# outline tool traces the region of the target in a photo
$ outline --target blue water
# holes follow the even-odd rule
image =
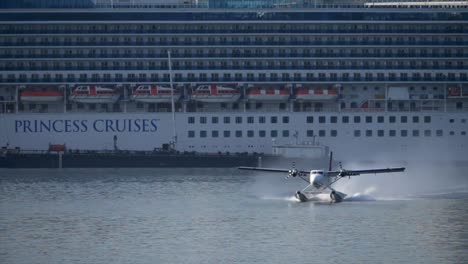
[[[364,185],[361,193],[348,193],[348,200],[339,204],[330,204],[325,195],[320,202],[299,203],[291,196],[303,183],[278,176],[247,174],[233,170],[211,169],[185,170],[153,169],[66,169],[62,170],[0,170],[0,263],[238,263],[466,263],[468,256],[468,191],[463,188],[452,190],[436,190],[415,195],[399,194],[392,197],[387,190],[383,198],[376,193],[366,191]]]

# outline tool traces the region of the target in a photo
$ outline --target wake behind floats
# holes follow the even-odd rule
[[[332,165],[333,153],[330,152],[329,166],[328,171],[313,169],[309,171],[298,170],[294,168],[290,169],[262,168],[264,167],[238,167],[242,170],[249,170],[280,173],[287,173],[287,178],[292,177],[298,177],[309,184],[302,190],[295,193],[295,197],[301,202],[305,202],[312,199],[317,195],[329,191],[332,202],[342,202],[347,195],[338,191],[331,187],[337,181],[345,177],[357,176],[363,174],[391,173],[396,172],[402,172],[406,169],[404,167],[360,170],[348,170],[342,169],[340,164],[340,170],[332,170]],[[305,178],[309,176],[309,179]]]

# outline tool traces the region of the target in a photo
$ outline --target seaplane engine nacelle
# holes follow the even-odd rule
[[[319,172],[313,171],[310,175],[310,182],[315,188],[319,189],[322,187],[326,184],[325,181],[326,180],[323,174],[323,172]]]

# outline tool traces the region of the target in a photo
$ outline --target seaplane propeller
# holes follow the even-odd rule
[[[288,177],[295,177],[299,175],[299,171],[296,169],[290,169],[288,172]]]

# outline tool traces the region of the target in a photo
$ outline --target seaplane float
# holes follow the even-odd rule
[[[329,192],[331,201],[337,203],[342,202],[347,195],[334,189],[332,185],[338,181],[346,177],[351,178],[351,176],[357,176],[363,174],[392,173],[405,171],[405,167],[372,169],[360,170],[346,170],[342,168],[340,163],[340,170],[332,170],[332,161],[333,153],[330,152],[329,166],[328,171],[313,169],[308,171],[295,169],[280,169],[274,168],[252,167],[238,167],[238,169],[243,170],[259,171],[273,173],[287,173],[287,178],[292,177],[299,178],[308,183],[308,185],[302,190],[296,192],[295,197],[301,202],[305,202],[315,200],[318,194]]]

